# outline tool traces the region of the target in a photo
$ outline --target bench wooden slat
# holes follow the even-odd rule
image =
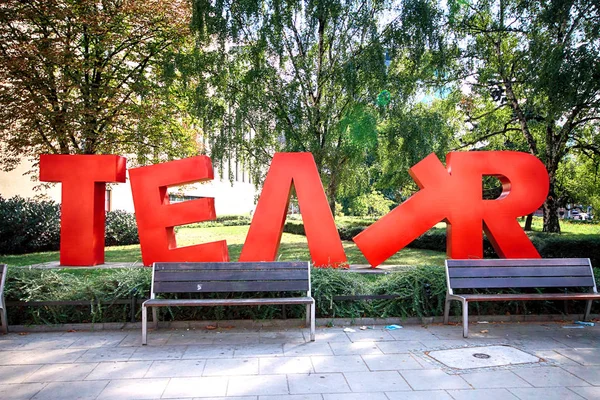
[[[451,288],[461,289],[506,288],[514,288],[559,287],[563,288],[570,287],[589,287],[594,285],[593,277],[528,277],[506,278],[455,278],[451,279]]]
[[[250,298],[238,299],[234,298],[222,299],[154,299],[145,301],[146,306],[228,306],[233,305],[237,306],[266,305],[279,305],[310,304],[314,303],[314,299],[311,297],[294,297],[292,298]]]
[[[452,295],[456,297],[461,297],[471,301],[513,301],[536,300],[583,300],[600,299],[600,294],[594,293],[532,293],[528,294],[518,293],[510,294],[468,294]]]
[[[214,270],[186,272],[170,272],[157,271],[154,278],[155,282],[178,281],[257,281],[298,280],[308,280],[306,265],[303,270],[287,269],[283,271],[279,270],[259,271],[248,270],[232,271],[228,270],[220,271]]]
[[[446,263],[449,268],[458,267],[488,267],[501,266],[505,267],[520,266],[589,266],[589,259],[583,258],[576,258],[554,259],[548,259],[474,259],[446,260]]]
[[[555,267],[531,267],[527,266],[509,267],[498,267],[453,267],[448,270],[450,278],[473,277],[552,277],[587,276],[591,275],[589,266]]]
[[[263,270],[302,269],[306,270],[307,262],[241,262],[227,263],[223,262],[217,263],[190,263],[155,263],[154,268],[155,271],[161,271],[174,270],[178,271],[185,270],[206,270],[210,269],[223,270]]]
[[[274,281],[234,282],[228,281],[224,282],[216,281],[210,281],[206,282],[199,281],[195,282],[154,282],[154,293],[190,293],[195,292],[199,293],[206,292],[262,292],[297,291],[306,291],[310,288],[308,281]],[[200,284],[200,290],[198,287]]]

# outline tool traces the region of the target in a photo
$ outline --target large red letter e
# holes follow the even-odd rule
[[[192,261],[196,262],[207,261],[224,262],[229,260],[226,241],[220,241],[177,248],[174,230],[175,226],[215,219],[214,198],[203,198],[174,204],[170,204],[167,190],[168,186],[183,185],[213,179],[214,174],[210,158],[206,156],[197,156],[181,160],[132,169],[129,171],[133,198],[135,207],[143,264],[150,265],[155,262]]]
[[[40,180],[48,182],[62,182],[60,257],[60,264],[71,266],[86,266],[104,264],[105,212],[105,182],[125,182],[126,164],[126,158],[114,155],[40,155]]]
[[[288,208],[292,182],[296,191],[308,242],[309,249],[313,263],[317,266],[338,266],[347,264],[346,257],[328,204],[314,159],[311,153],[275,153],[271,165],[264,183],[262,192],[245,242],[240,257],[240,261],[274,261],[278,251]]]

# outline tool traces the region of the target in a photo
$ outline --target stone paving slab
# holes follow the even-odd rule
[[[485,323],[488,334],[479,333],[476,326],[470,339],[463,339],[461,326],[428,325],[409,325],[394,331],[388,331],[382,326],[371,326],[367,329],[344,332],[343,327],[317,328],[316,342],[309,342],[309,330],[293,328],[233,328],[210,331],[203,329],[161,329],[149,332],[148,346],[142,346],[140,330],[15,333],[0,336],[0,400],[25,399],[134,399],[325,400],[389,400],[536,399],[600,399],[600,326],[566,330],[560,322],[541,323]],[[538,363],[461,370],[448,367],[428,356],[428,351],[506,345],[540,358]]]

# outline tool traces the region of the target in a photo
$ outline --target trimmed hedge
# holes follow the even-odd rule
[[[0,254],[21,254],[37,252],[58,250],[60,246],[60,205],[51,201],[42,201],[22,198],[17,196],[6,200],[0,196]],[[134,214],[119,210],[106,213],[106,227],[105,240],[107,246],[135,244],[139,243],[137,228]]]
[[[21,254],[31,252],[51,251],[59,249],[60,233],[60,206],[52,201],[33,201],[17,196],[6,200],[0,196],[0,254]]]

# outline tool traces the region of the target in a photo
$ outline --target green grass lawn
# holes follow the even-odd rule
[[[196,227],[180,227],[176,233],[178,246],[186,246],[220,240],[227,240],[231,261],[237,261],[250,226]],[[428,250],[405,248],[389,259],[383,264],[392,265],[442,265],[446,257],[444,252],[440,252]],[[307,238],[303,236],[283,233],[278,256],[278,260],[310,260],[307,242]],[[0,257],[0,262],[16,266],[26,266],[59,260],[59,252],[46,252],[21,255],[6,255]],[[106,262],[121,262],[141,265],[140,245],[131,245],[129,246],[106,247]],[[600,234],[600,225],[593,225],[561,222],[561,227],[564,235],[579,235],[583,236]],[[368,264],[356,245],[350,241],[343,241],[343,245],[350,264]],[[337,222],[341,224],[349,224],[360,225],[361,218],[351,217],[341,217]],[[542,231],[542,218],[533,218],[533,231]],[[435,226],[441,228],[445,227],[444,222]],[[519,222],[524,225],[524,220]]]

